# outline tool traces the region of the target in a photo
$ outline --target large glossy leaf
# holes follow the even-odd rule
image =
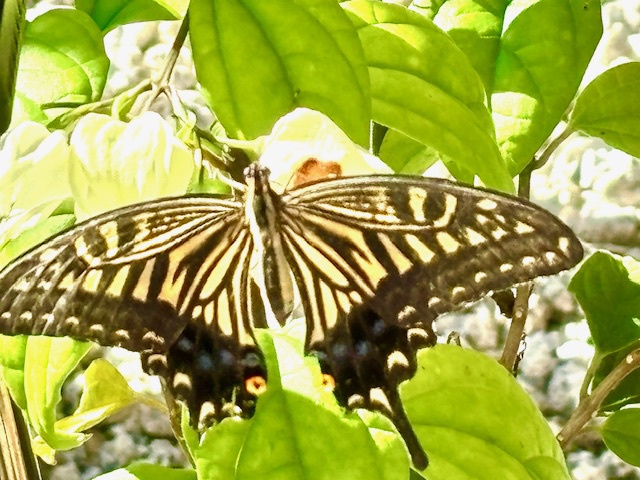
[[[571,115],[570,126],[585,133],[602,139],[610,145],[640,158],[640,62],[630,62],[612,68],[602,74],[589,84],[579,96]]]
[[[372,109],[373,120],[397,131],[437,151],[445,163],[452,162],[461,170],[478,176],[486,185],[506,191],[513,191],[513,185],[496,145],[493,135],[493,127],[486,105],[482,82],[468,60],[449,37],[428,20],[402,6],[372,1],[358,0],[341,4],[350,14],[364,48],[371,81]]]
[[[528,163],[559,122],[574,96],[602,33],[602,25],[599,0],[528,0],[513,2],[502,0],[459,0],[453,1],[421,0],[413,3],[416,10],[433,17],[435,23],[449,33],[479,73],[489,94],[498,143],[512,175],[519,173]]]
[[[413,2],[412,8],[426,15],[430,15],[434,22],[451,36],[460,49],[464,52],[473,66],[481,77],[487,91],[492,92],[495,79],[495,67],[501,44],[501,37],[505,12],[511,1],[507,0],[494,0],[490,1],[476,0],[464,0],[448,1],[424,0],[420,2]]]
[[[367,147],[370,110],[368,77],[360,43],[351,23],[336,0],[196,0],[190,3],[190,32],[197,75],[211,106],[230,137],[250,139],[267,133],[278,118],[298,106],[305,106],[325,113],[355,141]]]
[[[511,375],[496,361],[481,353],[451,345],[440,345],[420,352],[418,372],[414,378],[400,387],[406,411],[430,459],[430,464],[425,476],[430,480],[470,479],[477,480],[512,479],[516,480],[548,478],[569,480],[569,476],[561,449],[545,419],[532,400]]]

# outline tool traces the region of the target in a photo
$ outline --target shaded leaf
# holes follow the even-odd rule
[[[588,85],[576,100],[575,106],[571,114],[570,126],[587,134],[600,138],[612,146],[640,158],[640,62],[631,62],[611,68],[599,76]]]
[[[419,352],[419,369],[415,377],[401,386],[402,399],[408,415],[430,459],[430,464],[426,473],[429,480],[472,479],[537,479],[540,472],[554,471],[554,479],[570,479],[562,451],[545,419],[532,400],[506,369],[484,354],[450,345],[440,345]]]
[[[618,257],[602,251],[595,253],[585,261],[568,286],[569,290],[574,293],[584,312],[587,320],[596,352],[590,368],[592,372],[592,387],[596,386],[634,349],[640,347],[640,263],[630,257]],[[626,405],[640,401],[640,371],[636,370],[625,377],[607,396],[600,406],[601,412],[616,411]]]
[[[622,258],[601,251],[595,253],[584,262],[569,284],[568,289],[575,295],[585,314],[597,353],[603,355],[617,351],[640,339],[640,264],[630,257]]]
[[[90,16],[104,33],[108,32],[118,26],[131,23],[158,20],[172,20],[184,17],[188,4],[188,0],[76,0],[75,4],[77,9],[82,10]]]
[[[616,412],[608,417],[600,429],[603,439],[608,448],[626,462],[635,466],[640,466],[640,408],[630,408]]]

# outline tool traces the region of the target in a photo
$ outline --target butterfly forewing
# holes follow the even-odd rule
[[[582,247],[571,230],[550,213],[522,199],[459,185],[445,180],[395,176],[348,177],[312,184],[289,192],[283,196],[282,231],[306,309],[309,346],[323,340],[326,330],[342,320],[343,313],[364,302],[387,321],[406,325],[429,325],[437,315],[478,299],[490,292],[543,275],[553,274],[575,265],[582,257]],[[330,298],[327,289],[335,293],[333,302],[341,308],[325,308],[321,316],[314,307],[319,291],[322,299]]]
[[[0,277],[0,334],[40,334],[95,339],[106,345],[120,345],[133,350],[162,347],[158,342],[172,342],[182,329],[190,314],[188,308],[193,305],[194,280],[198,279],[202,266],[214,263],[226,255],[226,250],[219,247],[240,225],[240,216],[233,203],[198,199],[171,199],[164,201],[142,204],[109,213],[79,225],[32,250],[8,266]],[[224,285],[223,277],[228,272],[220,272],[218,277]]]

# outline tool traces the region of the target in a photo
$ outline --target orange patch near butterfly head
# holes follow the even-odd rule
[[[338,162],[332,161],[323,161],[312,157],[303,162],[301,166],[296,171],[291,178],[289,182],[289,189],[297,187],[314,181],[333,178],[337,178],[342,176],[342,167]]]

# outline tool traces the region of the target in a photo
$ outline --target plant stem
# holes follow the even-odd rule
[[[528,282],[517,287],[511,323],[509,328],[500,362],[508,371],[513,372],[515,363],[525,326],[528,313],[528,302],[532,288],[532,284]]]
[[[566,450],[577,435],[583,428],[586,423],[596,414],[607,395],[630,373],[640,367],[640,348],[629,353],[597,386],[590,395],[582,400],[563,428],[557,436],[558,441],[563,449]]]
[[[174,68],[189,30],[189,13],[187,10],[187,13],[183,19],[173,44],[167,56],[165,64],[161,73],[156,82],[154,82],[154,91],[144,102],[140,108],[139,113],[148,111],[153,103],[167,88]]]
[[[15,405],[10,396],[4,381],[0,378],[0,478],[4,480],[39,480],[41,477],[37,460],[31,449],[31,441],[22,411]]]
[[[536,161],[530,164],[530,171],[536,170],[544,166],[547,162],[552,154],[564,140],[566,140],[575,130],[568,124],[563,132],[550,142],[542,153],[537,159]]]
[[[158,88],[161,90],[169,84],[170,78],[189,30],[189,13],[188,11],[183,19],[173,44],[167,58],[162,72],[156,83]]]

